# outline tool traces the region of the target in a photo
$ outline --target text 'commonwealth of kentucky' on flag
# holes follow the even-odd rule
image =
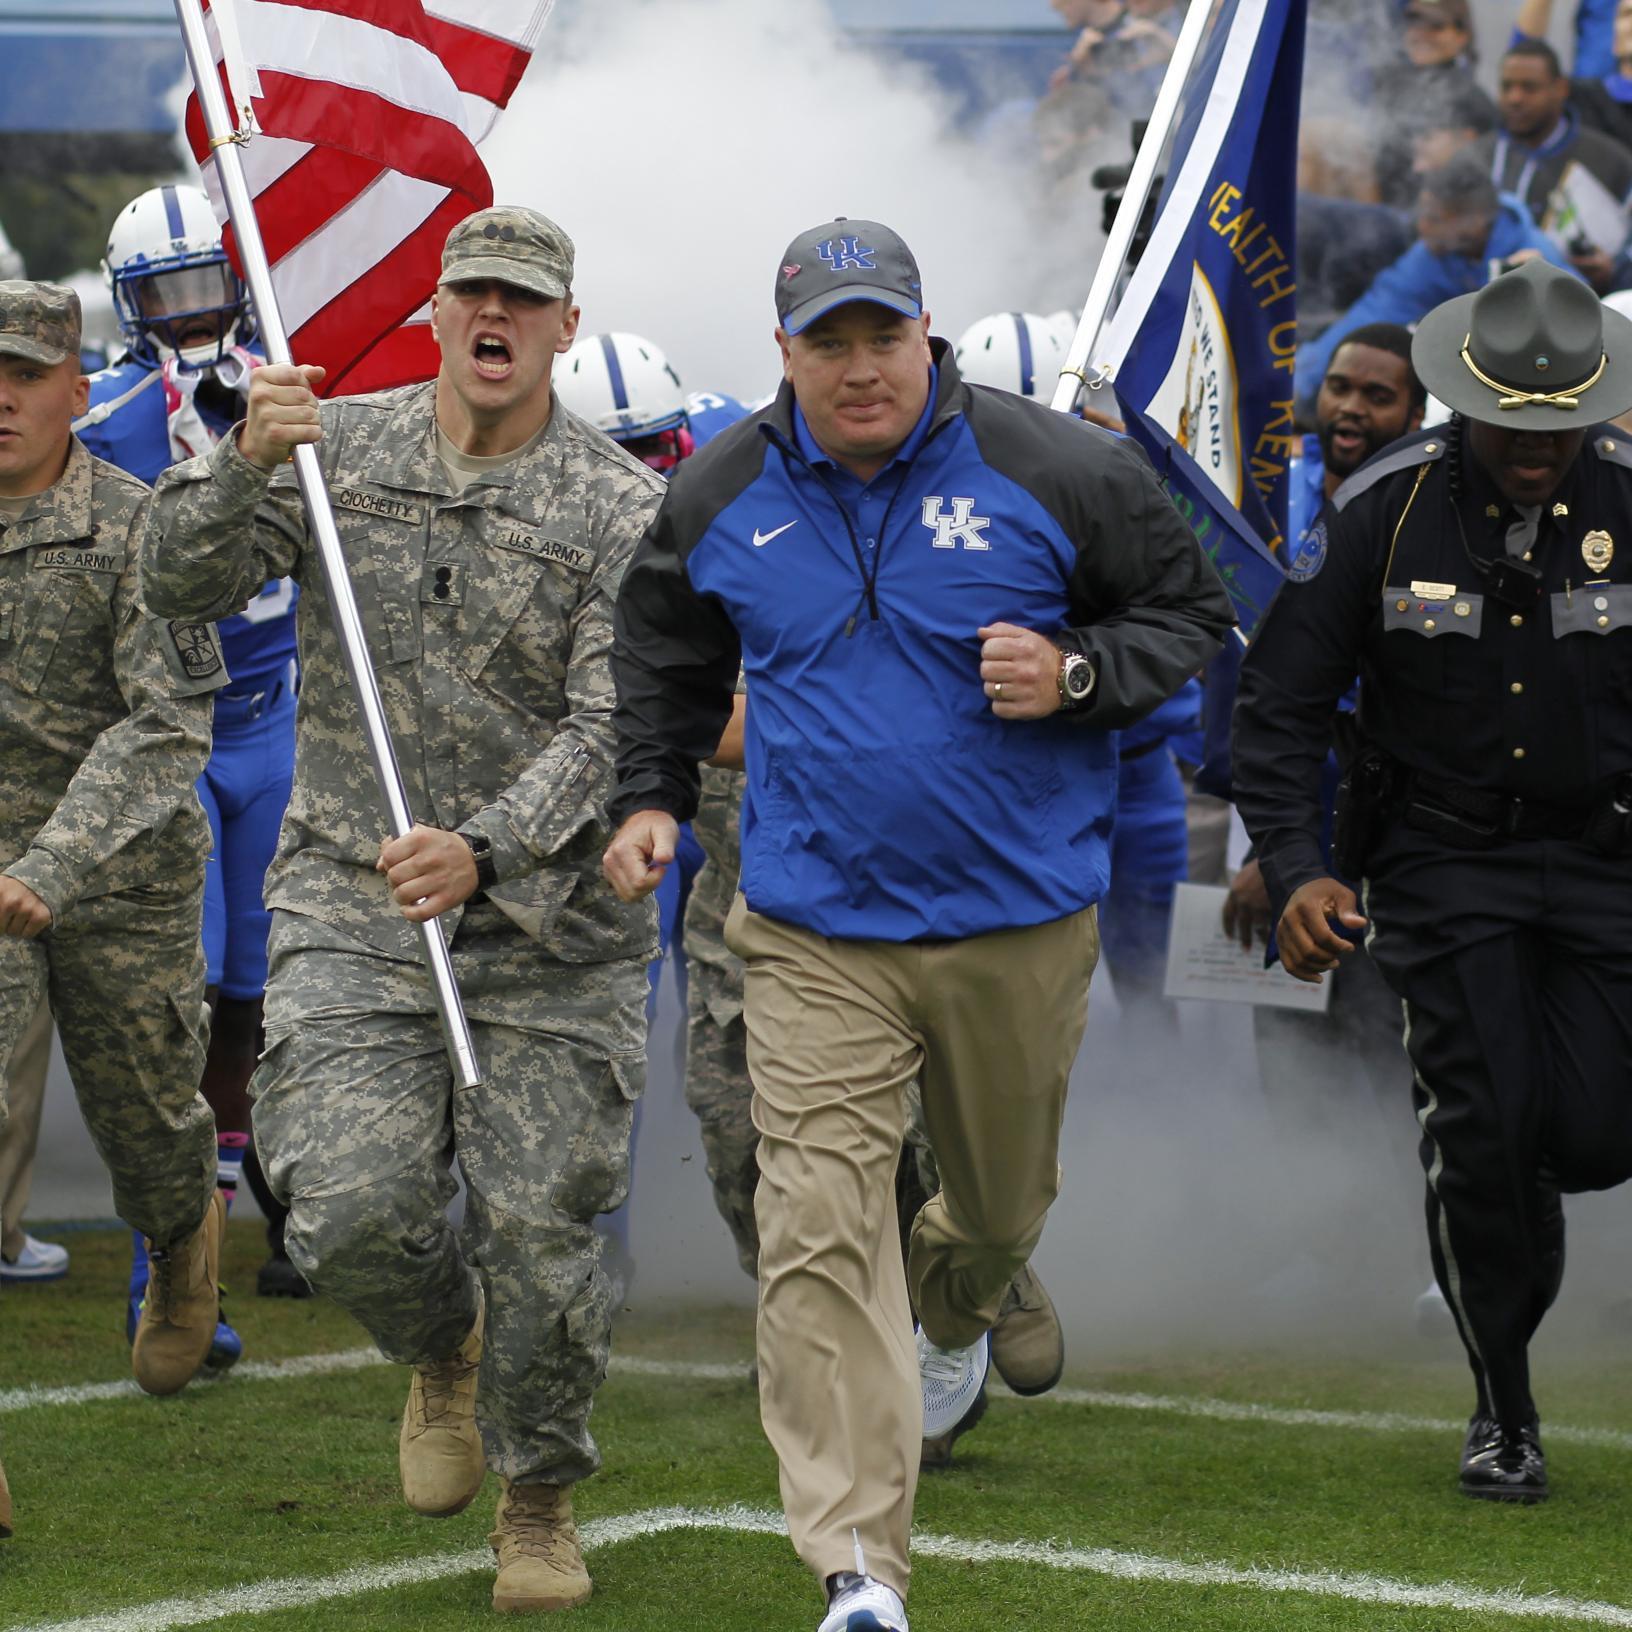
[[[1187,82],[1149,242],[1092,359],[1113,380],[1130,431],[1146,447],[1176,502],[1195,528],[1235,604],[1243,636],[1250,638],[1282,579],[1289,462],[1302,443],[1293,421],[1293,368],[1297,337],[1294,246],[1297,138],[1307,0],[1223,0]]]

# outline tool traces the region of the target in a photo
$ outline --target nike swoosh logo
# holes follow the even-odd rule
[[[753,545],[757,548],[764,546],[797,524],[797,519],[763,535],[756,527],[753,536]]]

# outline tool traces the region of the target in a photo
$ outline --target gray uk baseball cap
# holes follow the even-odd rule
[[[56,366],[79,352],[81,337],[81,306],[77,293],[64,285],[20,280],[0,281],[0,354],[14,356],[45,366]]]
[[[923,315],[920,273],[910,249],[894,231],[877,222],[840,217],[799,234],[784,252],[775,287],[776,312],[783,331],[795,336],[827,312],[857,299],[874,303],[911,318]]]
[[[515,206],[497,206],[471,214],[453,228],[445,242],[439,283],[446,284],[493,280],[513,285],[547,298],[563,298],[572,285],[575,249],[572,239],[558,225],[537,211]]]

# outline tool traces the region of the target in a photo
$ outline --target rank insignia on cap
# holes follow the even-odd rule
[[[1607,569],[1614,556],[1614,546],[1611,536],[1606,531],[1595,529],[1587,533],[1581,543],[1582,558],[1591,571],[1601,573]]]

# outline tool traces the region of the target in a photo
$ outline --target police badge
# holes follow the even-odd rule
[[[1585,535],[1581,544],[1581,554],[1589,570],[1596,574],[1605,572],[1613,559],[1614,547],[1611,536],[1604,530],[1592,530]]]

